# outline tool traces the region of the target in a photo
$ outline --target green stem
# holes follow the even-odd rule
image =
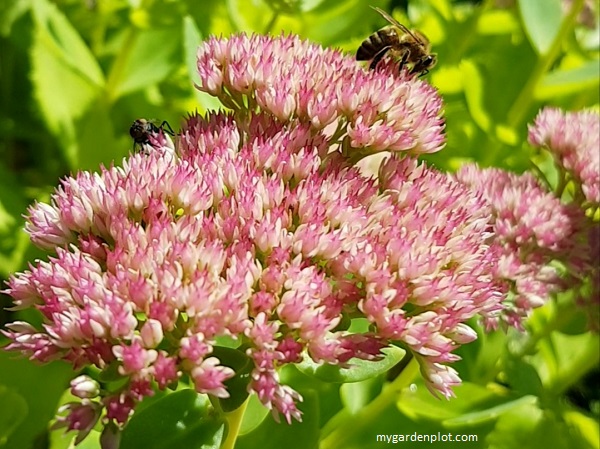
[[[379,420],[382,414],[388,408],[397,401],[400,392],[411,384],[419,369],[418,363],[414,357],[396,379],[382,389],[381,393],[371,402],[364,407],[357,413],[348,417],[320,442],[320,449],[335,449],[341,447],[346,447],[350,442],[355,441],[357,436],[373,428],[375,421]]]
[[[226,439],[222,443],[220,449],[233,449],[235,445],[239,432],[242,423],[243,417],[249,401],[249,397],[242,405],[235,410],[229,413],[224,414],[228,424],[228,429]]]
[[[279,12],[278,11],[274,11],[272,18],[270,20],[264,30],[263,34],[267,34],[271,31],[279,16]]]

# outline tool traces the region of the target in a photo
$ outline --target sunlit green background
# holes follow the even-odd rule
[[[426,78],[438,88],[445,101],[447,148],[427,158],[441,169],[454,170],[468,159],[521,172],[529,168],[533,159],[540,168],[549,163],[526,144],[527,127],[542,105],[554,105],[566,109],[599,108],[599,51],[598,2],[547,0],[496,1],[260,0],[201,1],[197,0],[4,0],[0,2],[0,279],[26,267],[28,261],[40,257],[22,230],[27,206],[36,200],[45,201],[60,178],[81,169],[95,170],[102,164],[118,163],[133,147],[127,129],[139,117],[167,120],[176,129],[187,113],[220,107],[217,101],[195,90],[195,51],[203,37],[241,32],[273,33],[290,32],[353,55],[363,39],[386,23],[369,5],[392,12],[399,21],[428,35],[440,61]],[[600,448],[598,425],[599,408],[598,337],[585,331],[585,318],[575,311],[565,314],[560,301],[536,312],[528,324],[531,335],[494,333],[460,350],[464,360],[456,365],[465,382],[453,402],[437,401],[421,388],[416,393],[404,392],[396,403],[379,410],[364,408],[382,387],[385,378],[341,386],[290,375],[290,383],[304,393],[306,422],[292,426],[265,424],[240,439],[238,448],[299,448],[380,448],[388,445],[375,440],[375,434],[454,432],[479,435],[479,442],[426,444],[422,447],[495,448]],[[46,431],[72,374],[64,364],[39,367],[0,352],[0,448],[66,448],[70,440]],[[0,309],[0,323],[17,319],[14,313]],[[81,445],[86,448],[98,448],[97,435]],[[0,297],[2,307],[10,305],[7,297]],[[404,447],[421,447],[414,443],[404,443]]]

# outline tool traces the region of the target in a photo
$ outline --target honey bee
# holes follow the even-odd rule
[[[168,134],[174,137],[175,133],[167,121],[163,121],[160,126],[156,126],[152,120],[138,119],[133,122],[130,128],[129,132],[134,141],[134,149],[138,144],[143,150],[146,144],[152,146],[151,138],[159,133]]]
[[[398,22],[384,11],[377,7],[373,7],[376,11],[384,17],[391,25],[383,28],[374,33],[364,40],[357,51],[356,58],[359,61],[371,61],[369,68],[374,69],[384,56],[389,53],[394,58],[399,60],[399,65],[401,69],[408,64],[412,64],[411,74],[417,73],[421,76],[426,74],[437,63],[437,55],[430,52],[431,46],[427,38],[421,33],[415,30],[410,30]]]

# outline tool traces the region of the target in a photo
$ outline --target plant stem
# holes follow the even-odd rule
[[[242,405],[235,410],[229,413],[224,414],[226,421],[227,419],[228,426],[226,439],[221,443],[221,449],[233,449],[235,445],[237,439],[245,411],[249,401],[249,397]]]
[[[274,10],[273,15],[264,30],[263,34],[269,34],[272,29],[279,16],[279,12]]]

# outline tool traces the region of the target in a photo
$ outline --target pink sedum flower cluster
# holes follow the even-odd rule
[[[242,37],[211,39],[198,51],[202,89],[219,96],[234,112],[191,116],[177,137],[174,149],[169,145],[129,156],[122,165],[103,169],[98,173],[81,172],[63,181],[49,202],[30,207],[27,229],[33,242],[54,255],[11,277],[7,291],[17,309],[36,308],[44,318],[40,328],[24,322],[8,324],[9,349],[19,351],[38,361],[67,360],[76,368],[92,365],[122,379],[117,389],[97,388],[90,379],[76,379],[71,387],[82,403],[70,404],[59,424],[87,432],[102,412],[110,425],[125,423],[140,400],[187,378],[198,392],[228,398],[227,382],[237,373],[221,356],[219,341],[224,337],[236,340],[252,367],[248,389],[276,414],[283,414],[287,422],[302,417],[297,405],[301,395],[279,381],[278,368],[307,359],[349,367],[353,358],[372,360],[381,356],[381,348],[398,341],[417,357],[428,388],[449,397],[460,378],[449,364],[460,358],[453,351],[477,336],[465,322],[478,314],[491,321],[498,316],[507,286],[495,277],[501,249],[492,244],[490,205],[471,189],[411,158],[395,154],[382,164],[377,178],[363,176],[349,161],[356,155],[388,149],[413,153],[437,151],[442,145],[439,96],[425,82],[392,71],[392,67],[367,73],[350,58],[291,37]],[[369,333],[349,333],[342,324],[353,318],[366,318],[372,326]]]
[[[399,74],[393,63],[379,65],[383,70],[367,71],[358,68],[354,60],[338,51],[323,48],[294,36],[271,37],[258,35],[248,36],[241,34],[226,39],[211,37],[198,50],[198,70],[201,81],[200,90],[216,96],[227,106],[235,110],[262,110],[285,122],[292,120],[308,124],[315,130],[326,129],[330,144],[339,143],[345,152],[354,153],[366,147],[371,153],[379,151],[402,151],[417,155],[439,151],[444,146],[443,123],[441,116],[441,99],[432,86],[404,72]]]
[[[582,193],[580,202],[587,201],[587,206],[600,207],[600,115],[595,112],[565,112],[555,108],[545,108],[539,113],[529,131],[529,141],[534,146],[547,148],[556,160],[557,164],[566,174],[566,181],[573,180],[577,187]]]
[[[495,168],[481,169],[476,164],[466,164],[455,175],[457,180],[482,193],[492,206],[496,241],[502,248],[502,255],[497,270],[497,276],[511,283],[511,294],[505,304],[502,319],[511,326],[521,327],[522,319],[528,316],[532,309],[539,307],[546,303],[554,293],[572,288],[579,284],[582,276],[590,267],[587,247],[586,216],[576,204],[564,204],[530,173],[519,175]],[[497,324],[497,319],[486,322],[494,328]],[[563,271],[553,263],[558,261],[564,265]]]
[[[590,278],[591,284],[587,292],[584,288],[578,299],[579,304],[584,307],[588,315],[590,327],[598,332],[600,312],[600,225],[597,220],[600,209],[600,114],[592,111],[564,112],[555,108],[544,108],[538,115],[529,130],[529,140],[532,145],[546,148],[553,156],[559,171],[560,180],[557,195],[563,197],[563,190],[570,187],[571,204],[580,208],[586,215],[585,232],[587,233],[586,254],[589,265],[579,274]]]

